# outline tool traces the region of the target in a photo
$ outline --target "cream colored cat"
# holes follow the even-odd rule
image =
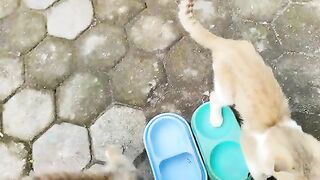
[[[32,176],[23,178],[22,180],[135,180],[142,179],[138,174],[136,169],[132,163],[127,157],[122,154],[122,150],[119,146],[111,145],[106,151],[106,155],[108,164],[106,166],[104,172],[76,172],[72,173],[68,172],[58,172],[47,174]]]
[[[213,34],[206,29],[194,18],[193,9],[193,0],[181,0],[179,7],[179,19],[184,28],[196,42],[212,51],[214,76],[214,90],[210,95],[210,120],[213,126],[218,127],[222,125],[223,121],[221,113],[221,106],[234,105],[236,109],[244,120],[243,122],[241,136],[241,144],[248,167],[255,180],[267,179],[269,177],[273,176],[279,179],[302,179],[320,180],[320,143],[312,136],[302,132],[301,127],[296,124],[290,117],[290,112],[287,100],[274,76],[271,68],[266,65],[261,57],[250,42],[243,40],[224,39]]]

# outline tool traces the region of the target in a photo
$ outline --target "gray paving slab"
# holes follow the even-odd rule
[[[175,112],[190,120],[193,112],[200,104],[207,100],[212,87],[213,73],[211,69],[211,54],[189,38],[183,30],[177,18],[178,0],[31,0],[0,0],[0,155],[0,179],[16,178],[33,170],[37,173],[65,169],[72,171],[78,171],[104,159],[103,153],[108,144],[120,144],[125,148],[124,154],[133,160],[138,159],[143,151],[142,134],[146,124],[152,117],[162,112]],[[320,85],[319,78],[320,38],[319,33],[320,5],[318,0],[229,0],[196,0],[194,8],[196,16],[204,26],[212,32],[227,38],[244,39],[251,41],[267,63],[271,65],[280,84],[289,99],[293,117],[305,131],[320,139]],[[144,174],[145,179],[152,179],[148,160],[144,160],[134,165]],[[92,169],[100,169],[99,165],[94,165]],[[16,141],[27,142],[23,144]]]

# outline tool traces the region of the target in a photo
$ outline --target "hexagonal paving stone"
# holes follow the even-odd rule
[[[204,102],[208,100],[209,88],[208,90],[204,90],[190,89],[192,88],[187,89],[179,90],[171,88],[167,92],[163,92],[158,94],[154,97],[150,98],[150,100],[151,104],[145,109],[147,118],[149,120],[153,117],[161,113],[172,112],[170,113],[175,113],[181,115],[186,118],[186,120],[190,121],[193,113],[196,109],[199,106]]]
[[[158,15],[159,14],[164,15],[175,16],[175,19],[177,16],[178,4],[176,1],[170,0],[145,0],[148,8],[148,10],[152,12],[152,14]]]
[[[197,19],[208,29],[216,34],[221,35],[224,33],[226,28],[230,25],[232,20],[231,17],[231,13],[230,15],[231,10],[228,7],[226,1],[214,0],[209,0],[211,1],[205,0],[196,0],[194,6],[194,12]]]
[[[44,38],[46,31],[45,20],[44,16],[39,13],[35,12],[25,11],[27,12],[19,12],[8,17],[0,21],[0,41],[2,41],[0,49],[0,53],[2,51],[9,52],[17,54],[28,51]]]
[[[76,47],[77,63],[81,66],[88,67],[104,71],[112,67],[119,61],[121,57],[123,57],[127,50],[126,36],[124,30],[119,27],[106,24],[100,24],[85,33],[77,39],[75,43]]]
[[[320,21],[318,20],[320,17],[320,8],[319,4],[315,3],[307,3],[309,4],[301,5],[295,4],[290,6],[284,13],[284,14],[275,21],[276,29],[283,44],[285,48],[292,51],[301,52],[301,51],[311,53],[320,53],[320,29],[318,28],[320,25]]]
[[[320,127],[319,114],[315,114],[307,112],[292,112],[291,115],[294,120],[302,127],[303,131],[312,135],[320,141]]]
[[[59,124],[61,125],[56,124],[52,127],[44,134],[38,139],[34,142],[32,155],[33,159],[33,167],[36,174],[52,172],[58,172],[65,171],[70,172],[79,171],[86,166],[90,159],[89,141],[88,134],[87,130],[85,128],[67,123]]]
[[[264,25],[251,22],[244,22],[238,19],[237,19],[235,23],[231,26],[229,30],[231,35],[232,39],[244,39],[250,41],[255,47],[257,51],[265,60],[272,60],[278,57],[283,53],[283,49],[280,45],[272,28],[268,25]]]
[[[170,0],[146,0],[146,3],[149,9],[149,7],[153,8],[153,6],[160,6],[158,5],[166,6],[172,3],[178,4],[177,3],[173,1],[173,2]]]
[[[4,17],[9,15],[14,12],[14,11],[18,6],[18,0],[1,0],[0,3],[0,19]]]
[[[184,37],[183,39],[178,42],[175,46],[171,48],[165,60],[165,67],[167,72],[169,83],[173,86],[179,89],[193,89],[202,90],[206,89],[210,85],[213,80],[212,69],[212,62],[211,58],[210,53],[206,51],[188,37]]]
[[[40,0],[42,1],[36,0],[25,0],[23,1],[27,6],[28,7],[32,9],[35,9],[40,10],[45,9],[47,8],[55,2],[58,0]]]
[[[47,87],[52,88],[56,87],[60,83],[62,82],[63,78],[70,74],[71,67],[72,61],[72,48],[68,42],[62,39],[52,37],[48,37],[42,42],[26,56],[25,60],[26,68],[26,73],[27,81],[32,85],[34,85],[47,88]]]
[[[176,26],[172,20],[166,20],[159,16],[148,15],[147,13],[143,13],[133,21],[133,24],[129,27],[128,31],[128,35],[130,39],[135,45],[137,47],[146,51],[152,52],[152,51],[165,49],[168,47],[176,40],[181,36]]]
[[[125,24],[130,19],[140,12],[141,10],[145,8],[145,7],[144,3],[140,0],[93,0],[93,2],[95,9],[96,16],[101,20],[107,20],[107,21],[121,25]]]
[[[109,144],[118,144],[124,146],[125,149],[124,154],[131,159],[135,159],[144,149],[143,140],[143,133],[145,126],[146,119],[142,111],[122,106],[113,106],[104,113],[90,128],[92,139],[94,154],[97,159],[104,159],[105,157],[104,153],[106,148]]]
[[[22,85],[23,81],[23,66],[22,61],[17,58],[12,57],[3,55],[0,55],[0,101],[2,101],[15,91],[16,89]]]
[[[244,1],[240,0],[232,0],[231,3],[232,7],[236,13],[240,15],[241,17],[252,20],[261,21],[270,21],[274,18],[278,11],[280,11],[288,2],[288,0],[258,0],[260,1],[252,0],[248,0]]]
[[[92,4],[90,0],[65,0],[58,3],[47,12],[47,21],[48,33],[51,35],[68,39],[73,39],[77,37],[79,33],[86,29],[91,23],[93,16],[93,9]]]
[[[320,65],[319,58],[305,56],[296,54],[294,55],[290,55],[288,54],[275,61],[274,64],[275,73],[282,86],[285,93],[289,98],[291,106],[293,111],[313,113],[320,114],[320,78]]]
[[[164,81],[165,77],[162,64],[158,62],[157,58],[154,56],[140,52],[134,50],[130,52],[124,59],[121,63],[116,66],[115,70],[111,72],[111,79],[113,91],[116,100],[124,103],[133,105],[142,106],[146,104],[148,96],[152,89],[154,89],[160,82]],[[127,83],[120,83],[125,82]]]
[[[58,88],[57,93],[58,116],[64,120],[74,123],[81,124],[88,124],[104,110],[107,105],[111,103],[111,95],[109,89],[107,85],[107,80],[102,79],[90,74],[86,73],[77,73],[64,82],[62,86]]]
[[[0,143],[0,152],[1,156],[0,161],[0,179],[15,179],[19,178],[22,174],[23,169],[26,163],[26,159],[27,151],[25,150],[25,146],[21,143],[10,142],[5,144],[1,142]]]
[[[53,94],[50,92],[39,91],[31,89],[25,89],[20,92],[16,94],[4,105],[3,118],[3,127],[4,133],[21,139],[27,141],[29,141],[33,139],[35,135],[36,135],[46,128],[54,119],[54,115]]]

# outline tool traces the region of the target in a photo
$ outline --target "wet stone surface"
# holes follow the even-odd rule
[[[47,8],[55,2],[58,0],[40,0],[42,1],[36,0],[23,0],[23,1],[27,7],[32,8],[30,9],[42,10]]]
[[[14,12],[18,6],[18,0],[3,0],[1,1],[0,2],[0,19],[5,17],[6,16],[7,16]]]
[[[312,114],[308,112],[292,112],[292,118],[297,121],[298,124],[302,126],[303,131],[308,133],[312,135],[319,140],[320,140],[320,130],[319,114]]]
[[[151,13],[156,15],[161,14],[161,16],[169,16],[174,17],[175,20],[177,18],[177,14],[178,4],[176,0],[145,0],[147,7],[147,8]]]
[[[99,172],[105,167],[98,163],[105,160],[104,151],[109,144],[121,144],[124,148],[124,152],[133,162],[145,179],[153,179],[144,148],[142,135],[147,122],[156,115],[163,112],[171,112],[179,114],[189,121],[195,109],[208,99],[209,93],[212,89],[213,78],[211,53],[193,41],[182,28],[177,17],[178,0],[15,0],[0,0],[0,179],[15,179],[23,174],[48,172],[65,170],[70,171],[90,170]],[[194,7],[195,16],[204,26],[216,34],[228,38],[250,40],[267,63],[272,66],[276,76],[289,100],[292,111],[292,116],[305,131],[320,139],[320,62],[320,49],[319,26],[320,6],[318,0],[229,0],[196,0]]]
[[[18,54],[23,53],[28,51],[39,43],[44,37],[46,32],[45,21],[44,16],[39,13],[27,11],[21,11],[23,12],[14,13],[13,15],[9,16],[1,21],[0,22],[0,40],[1,44],[0,51],[9,52],[13,54]]]
[[[93,148],[95,158],[101,160],[105,159],[104,152],[108,145],[117,144],[121,144],[124,148],[124,154],[131,159],[135,159],[144,149],[143,140],[143,134],[145,126],[146,119],[144,113],[139,110],[123,106],[118,106],[116,105],[107,110],[90,128],[92,138]]]
[[[70,43],[62,39],[52,37],[48,37],[43,41],[34,49],[26,56],[25,61],[27,82],[31,85],[46,88],[54,88],[63,81],[63,79],[71,73],[72,59],[72,48],[70,45]]]
[[[4,55],[0,55],[0,101],[2,101],[15,91],[16,89],[22,85],[23,81],[23,65],[22,61],[18,58],[10,56]]]
[[[283,56],[278,60],[274,63],[275,69],[274,71],[281,84],[284,91],[289,98],[291,106],[293,111],[315,113],[320,115],[320,79],[318,78],[320,75],[320,63],[319,58],[295,54],[289,54]]]
[[[165,67],[167,72],[169,84],[178,89],[197,89],[197,91],[205,90],[209,90],[208,86],[209,87],[213,79],[212,70],[212,62],[211,57],[209,51],[206,51],[188,37],[184,37],[183,39],[178,42],[175,46],[171,48],[165,60]]]
[[[289,99],[289,101],[292,111],[292,117],[302,126],[303,130],[312,135],[320,140],[319,126],[320,108],[319,104],[320,90],[319,85],[320,83],[318,78],[320,74],[319,69],[319,58],[296,54],[285,54],[280,59],[273,61],[274,72],[283,90]]]
[[[177,28],[172,20],[167,20],[162,17],[157,16],[153,15],[148,15],[148,13],[142,14],[134,20],[133,24],[129,27],[128,32],[129,39],[133,42],[136,47],[144,50],[150,52],[158,50],[163,50],[170,46],[173,42],[179,38],[179,32]]]
[[[126,36],[124,30],[120,27],[107,24],[100,24],[86,32],[75,42],[76,50],[76,60],[78,65],[84,69],[89,69],[96,70],[105,71],[111,68],[123,57],[127,50]]]
[[[142,0],[93,0],[94,8],[95,6],[95,11],[96,15],[100,20],[118,24],[118,25],[122,25],[126,23],[133,17],[139,13],[139,12],[145,8],[145,5]]]
[[[58,3],[52,8],[47,12],[47,22],[48,34],[54,36],[68,39],[72,39],[76,38],[79,34],[89,26],[92,20],[93,16],[93,9],[92,4],[90,0],[65,0]]]
[[[26,160],[27,152],[24,145],[21,143],[10,142],[4,143],[0,142],[0,152],[1,156],[0,161],[0,179],[15,179],[21,177],[23,172],[23,169],[26,164]]]
[[[239,0],[231,0],[230,4],[236,14],[237,14],[241,17],[246,19],[265,22],[265,21],[270,22],[276,15],[288,2],[288,0],[259,0],[261,1],[249,0],[245,1]]]
[[[144,106],[147,102],[148,96],[153,89],[157,87],[160,83],[164,81],[164,72],[163,65],[159,62],[158,58],[152,55],[137,51],[133,50],[124,58],[120,64],[118,64],[114,71],[111,72],[111,79],[113,91],[116,100],[123,103],[140,106]]]
[[[158,114],[163,113],[170,112],[178,114],[182,116],[188,121],[190,121],[193,113],[199,105],[200,106],[203,102],[208,101],[208,97],[209,91],[203,91],[192,89],[186,89],[182,90],[178,89],[175,89],[171,87],[170,90],[163,92],[164,91],[157,92],[156,91],[154,96],[150,98],[150,105],[146,110],[146,115],[148,119],[149,120]]]
[[[320,54],[320,29],[318,28],[320,25],[320,21],[317,20],[320,18],[320,7],[319,3],[308,3],[304,5],[291,5],[275,22],[275,26],[281,40],[284,46],[287,50],[299,52],[313,53]]]
[[[40,91],[32,89],[25,89],[13,96],[3,107],[3,127],[4,133],[20,139],[26,141],[30,141],[38,134],[48,126],[54,119],[53,95],[52,92],[46,91]]]
[[[218,35],[224,35],[224,33],[227,28],[231,23],[232,21],[231,12],[226,1],[216,0],[196,0],[194,6],[194,11],[197,19],[199,19],[202,24],[208,29],[212,32]]]
[[[88,133],[86,129],[82,127],[66,123],[63,123],[59,125],[57,124],[53,126],[44,134],[38,139],[37,139],[33,145],[33,150],[32,154],[34,162],[33,163],[33,167],[36,174],[46,173],[51,172],[62,172],[60,171],[69,172],[73,172],[82,170],[90,160],[90,153],[89,148]]]
[[[228,30],[228,34],[230,32],[231,35],[227,35],[235,39],[242,39],[250,41],[255,47],[257,52],[267,61],[272,60],[280,56],[284,51],[280,45],[280,44],[276,37],[275,33],[269,24],[261,24],[250,22],[245,22],[240,20],[230,26]]]
[[[67,80],[66,80],[62,86],[57,89],[57,95],[58,117],[66,121],[79,124],[88,124],[94,120],[105,108],[109,103],[110,105],[111,95],[106,83],[106,80],[87,73],[77,73],[72,76]]]

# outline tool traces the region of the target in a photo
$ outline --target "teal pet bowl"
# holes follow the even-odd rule
[[[213,127],[210,122],[210,103],[205,103],[198,108],[193,115],[191,123],[192,130],[197,142],[199,146],[200,151],[210,179],[227,180],[242,180],[249,179],[248,174],[249,172],[242,153],[240,145],[240,128],[238,123],[234,115],[232,110],[228,107],[224,107],[222,110],[223,118],[224,120],[222,126],[217,128]]]

